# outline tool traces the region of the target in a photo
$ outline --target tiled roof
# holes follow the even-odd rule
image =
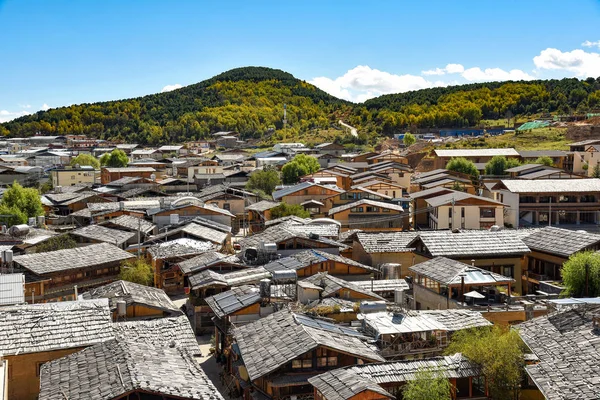
[[[174,341],[177,345],[185,348],[189,350],[194,354],[200,354],[200,349],[188,317],[184,315],[146,320],[139,320],[123,322],[118,322],[113,325],[116,340],[128,340],[151,345],[165,347],[172,346]]]
[[[600,306],[587,306],[535,318],[518,325],[517,330],[525,343],[539,359],[539,363],[527,366],[526,370],[546,399],[551,400],[577,399],[586,400],[597,399],[600,392],[600,381],[598,373],[600,369],[600,343],[598,329],[592,322],[600,314]]]
[[[214,244],[206,241],[201,241],[185,238],[181,238],[161,243],[148,247],[147,251],[154,259],[164,259],[168,258],[193,255],[200,254],[207,251],[214,250]]]
[[[502,180],[493,188],[496,190],[506,187],[507,190],[514,193],[579,193],[600,192],[600,179],[593,178],[587,179],[552,179],[530,180],[515,179],[511,180]]]
[[[260,212],[263,212],[278,206],[281,203],[265,200],[263,200],[256,203],[250,205],[245,208],[248,210]]]
[[[115,218],[103,222],[103,224],[111,224],[120,227],[124,228],[131,231],[136,232],[141,228],[141,233],[147,233],[151,232],[155,227],[155,225],[143,219],[134,216],[126,215],[122,215]]]
[[[305,181],[293,186],[287,187],[283,189],[274,192],[272,196],[276,200],[278,200],[285,196],[295,193],[301,190],[307,189],[313,186],[317,186],[321,188],[330,190],[341,193],[345,191],[336,186],[329,186],[317,184],[313,182]]]
[[[409,252],[413,250],[412,248],[408,247],[409,243],[418,235],[416,233],[407,231],[407,232],[374,233],[362,232],[357,234],[357,239],[367,253],[384,253]]]
[[[400,212],[404,211],[402,207],[398,205],[390,203],[386,203],[382,202],[365,199],[362,199],[357,201],[349,203],[336,207],[330,209],[327,215],[332,215],[349,209],[361,206],[370,206],[388,209]]]
[[[189,280],[191,287],[195,290],[203,287],[215,285],[226,287],[232,287],[258,283],[261,279],[270,278],[272,274],[263,267],[257,267],[255,268],[247,268],[237,271],[230,272],[222,274],[210,270],[206,270],[191,276]]]
[[[452,193],[442,194],[438,196],[432,197],[425,200],[430,206],[434,207],[438,207],[443,205],[452,204],[452,202],[459,202],[465,200],[476,200],[483,203],[487,203],[490,205],[503,205],[503,203],[485,197],[473,195],[465,192],[453,191]]]
[[[573,254],[599,244],[600,242],[600,235],[586,232],[569,230],[556,227],[545,227],[523,238],[523,242],[532,250],[558,255],[564,257],[568,257]]]
[[[126,242],[135,236],[135,233],[109,228],[99,225],[89,225],[70,232],[70,234],[75,236],[102,242],[113,244],[118,246]]]
[[[438,149],[434,150],[434,151],[438,157],[482,157],[505,156],[519,156],[520,154],[513,148],[483,148],[479,149]]]
[[[393,291],[397,289],[404,290],[409,290],[409,286],[405,279],[383,279],[381,280],[355,281],[352,281],[353,284],[358,286],[365,290],[370,290],[376,293],[389,291]]]
[[[88,346],[114,338],[111,316],[107,300],[103,300],[68,302],[46,303],[30,305],[7,306],[0,308],[0,353],[5,356],[10,355],[44,352]]]
[[[448,379],[474,377],[481,375],[481,370],[476,364],[471,362],[460,354],[449,356],[428,358],[419,360],[407,360],[357,365],[331,371],[309,378],[309,382],[322,393],[327,400],[348,400],[364,390],[371,390],[384,396],[393,397],[380,386],[388,384],[394,386],[416,379],[418,371],[431,370]]]
[[[179,307],[175,305],[162,289],[147,286],[121,280],[102,286],[94,288],[82,295],[84,299],[90,299],[105,298],[109,299],[111,310],[116,310],[118,301],[125,301],[128,306],[136,304],[158,309],[172,313],[180,313]]]
[[[521,256],[531,251],[529,249],[518,236],[509,231],[466,230],[457,232],[447,231],[423,231],[407,245],[413,248],[419,240],[423,242],[429,252],[432,256],[459,257],[471,257],[475,258],[479,257],[502,256]]]
[[[322,346],[343,352],[364,359],[372,361],[383,361],[382,357],[364,342],[365,338],[356,331],[306,316],[294,314],[287,310],[282,310],[252,323],[238,327],[234,329],[234,336],[239,348],[250,379],[255,380],[274,371],[303,354],[318,347]]]
[[[461,284],[463,277],[465,285],[477,285],[482,286],[486,285],[503,284],[514,282],[513,278],[501,275],[491,272],[457,261],[442,257],[435,258],[412,266],[408,269],[415,273],[426,277],[445,285],[454,285]]]
[[[417,199],[419,198],[435,196],[439,194],[455,192],[453,190],[448,188],[442,187],[434,187],[429,189],[428,189],[410,193],[409,196],[411,200]]]
[[[221,318],[236,312],[244,308],[257,303],[261,301],[260,291],[258,287],[254,286],[244,285],[243,286],[233,287],[229,290],[207,298],[205,300],[208,305],[213,311],[217,317]]]
[[[371,298],[377,300],[384,300],[382,297],[371,291],[346,280],[332,276],[326,273],[318,273],[316,274],[304,279],[303,282],[307,282],[323,288],[322,297],[339,296],[343,298],[353,299],[352,295],[349,297],[346,296],[345,290],[349,290]]]
[[[124,341],[111,340],[45,364],[41,371],[39,400],[60,399],[78,400],[89,399],[113,399],[137,391],[180,398],[203,400],[223,400],[222,396],[206,375],[189,350],[181,347],[160,347],[128,340]]]
[[[181,262],[177,264],[181,271],[185,274],[201,271],[207,268],[211,265],[220,261],[228,257],[227,255],[214,251],[210,251],[187,260]]]
[[[303,238],[309,240],[313,240],[318,242],[327,243],[334,247],[334,243],[327,241],[326,238],[310,238],[310,230],[302,232],[289,230],[286,226],[279,225],[270,227],[265,230],[264,231],[254,235],[245,237],[238,241],[242,248],[261,245],[263,243],[276,243],[296,237]],[[305,225],[308,227],[316,226],[318,225]]]
[[[435,331],[455,332],[459,330],[489,326],[493,324],[482,316],[481,312],[463,309],[449,309],[447,310],[410,310],[392,314],[387,312],[381,312],[361,314],[360,318],[363,320],[363,324],[368,326],[379,335],[394,335],[406,333],[413,333]]]
[[[134,255],[124,251],[113,245],[106,243],[100,243],[87,246],[41,253],[28,254],[14,257],[13,262],[38,275],[73,269],[83,268],[97,266],[110,263],[120,262],[135,257]]]

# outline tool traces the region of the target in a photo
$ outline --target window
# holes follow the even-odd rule
[[[382,212],[390,212],[390,209],[386,208],[382,208]]]
[[[463,206],[461,209],[461,218],[465,218],[465,209]]]
[[[495,209],[493,208],[480,208],[480,218],[494,218],[495,216]]]
[[[308,352],[301,356],[297,359],[292,361],[292,368],[295,369],[309,369],[313,368],[312,354],[314,354],[312,352]]]
[[[231,208],[229,203],[224,203],[223,205],[223,209],[229,211],[230,211],[230,207]]]
[[[366,211],[369,212],[379,212],[379,208],[377,207],[372,207],[368,206],[367,208],[366,206]]]
[[[317,351],[317,367],[321,368],[326,367],[336,367],[338,364],[338,358],[336,354],[330,350],[320,348]]]
[[[351,208],[351,212],[356,213],[362,213],[363,211],[363,207],[353,207],[355,208]]]

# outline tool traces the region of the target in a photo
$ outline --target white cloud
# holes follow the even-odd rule
[[[508,71],[498,68],[487,68],[484,70],[478,67],[475,67],[464,70],[461,75],[464,79],[470,82],[498,81],[515,80],[531,80],[536,78],[521,70],[515,69]]]
[[[19,104],[20,109],[21,108],[25,108],[28,109],[32,107],[30,104]]]
[[[600,40],[594,42],[594,41],[585,40],[581,45],[581,46],[586,47],[596,47],[600,48]]]
[[[580,77],[597,77],[600,73],[600,53],[589,52],[579,49],[566,52],[553,48],[548,48],[541,51],[539,55],[533,58],[536,68],[544,70],[561,70],[571,72]]]
[[[425,76],[434,75],[441,75],[450,74],[461,73],[465,70],[464,69],[463,65],[459,64],[454,64],[450,63],[452,64],[447,64],[445,68],[437,68],[433,70],[430,70],[422,71],[422,75],[427,75]]]
[[[365,65],[360,65],[348,71],[343,75],[334,79],[326,77],[316,77],[309,81],[309,82],[323,90],[339,98],[355,102],[361,102],[366,100],[383,94],[398,93],[432,87],[437,85],[420,76],[414,75],[397,75],[371,68]]]
[[[172,91],[178,89],[182,87],[182,85],[180,84],[174,84],[172,85],[167,85],[162,88],[161,93]]]
[[[50,109],[50,105],[49,107],[46,103],[44,103],[41,108],[42,111],[48,111],[46,110]]]
[[[13,119],[30,114],[29,112],[23,110],[21,111],[13,112],[6,110],[0,110],[0,123],[7,122]]]

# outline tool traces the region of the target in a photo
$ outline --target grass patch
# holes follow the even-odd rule
[[[514,148],[518,150],[568,150],[570,141],[565,138],[566,128],[545,127],[521,133],[510,133],[498,136],[484,137],[462,140],[452,143],[448,143],[443,147],[450,148]]]

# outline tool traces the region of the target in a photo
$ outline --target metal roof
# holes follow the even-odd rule
[[[244,286],[233,287],[229,290],[206,298],[205,300],[208,305],[213,311],[217,317],[222,318],[261,301],[260,291],[258,287],[254,286],[242,285]]]
[[[12,274],[0,274],[0,306],[19,304],[25,303],[25,299],[24,295],[25,291],[24,284],[25,286],[25,278],[23,273],[14,273]]]

